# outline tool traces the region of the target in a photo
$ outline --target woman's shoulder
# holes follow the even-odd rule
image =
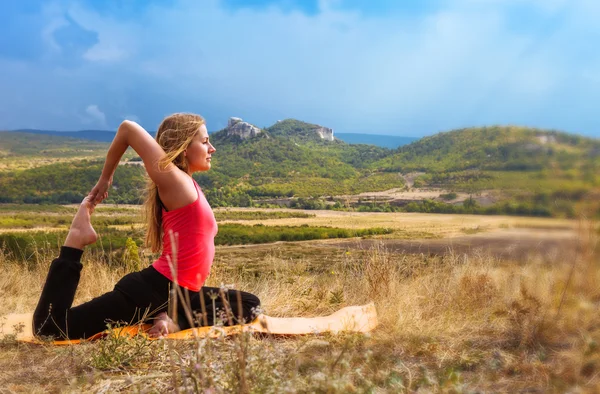
[[[182,172],[183,176],[177,176],[178,180],[173,182],[169,187],[159,187],[158,192],[163,205],[168,211],[172,211],[190,204],[198,199],[198,191],[201,190],[195,180],[190,176]]]

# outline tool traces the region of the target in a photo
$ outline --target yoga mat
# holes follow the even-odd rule
[[[371,303],[363,306],[351,306],[343,308],[327,316],[307,318],[301,317],[289,317],[285,318],[273,317],[261,314],[251,323],[226,327],[211,326],[188,329],[167,335],[165,339],[184,340],[197,338],[229,336],[243,332],[251,332],[269,335],[280,335],[284,336],[318,334],[327,332],[331,333],[348,332],[361,332],[365,333],[373,330],[378,324],[377,315],[374,304]],[[15,334],[17,341],[25,343],[60,345],[72,345],[87,341],[93,341],[109,335],[129,336],[138,335],[148,335],[144,332],[150,329],[151,325],[145,324],[117,328],[97,334],[85,340],[76,339],[70,340],[42,341],[36,338],[32,332],[32,313],[12,314],[0,318],[0,325],[3,325],[0,336]],[[19,331],[14,328],[19,325],[23,328]]]

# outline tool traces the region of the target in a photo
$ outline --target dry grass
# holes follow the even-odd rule
[[[308,243],[255,248],[219,248],[208,286],[224,284],[252,292],[261,298],[266,313],[276,316],[305,316],[326,314],[345,306],[375,301],[381,325],[373,334],[290,338],[271,338],[243,336],[227,340],[201,340],[185,342],[145,342],[141,337],[128,342],[115,339],[65,349],[23,346],[8,338],[0,341],[0,387],[10,391],[37,392],[52,390],[81,391],[157,391],[264,392],[594,392],[600,391],[600,263],[596,228],[582,223],[579,238],[581,246],[574,261],[550,261],[533,256],[526,262],[501,261],[484,253],[466,256],[450,252],[444,256],[406,255],[387,251],[383,242],[370,249],[341,250]],[[0,279],[1,313],[32,311],[54,250],[40,249],[32,270],[24,271],[21,265],[0,254],[0,266],[5,274]],[[111,288],[125,269],[107,267],[86,253],[84,273],[76,302],[84,301]]]

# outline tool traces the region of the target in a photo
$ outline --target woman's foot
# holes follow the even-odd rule
[[[83,250],[86,245],[95,243],[97,239],[97,235],[91,224],[91,215],[93,212],[95,207],[88,195],[82,202],[77,212],[74,217],[66,239],[64,245],[65,246]]]
[[[180,331],[179,326],[173,322],[166,312],[162,312],[154,318],[154,323],[152,327],[148,332],[148,335],[153,338],[163,337],[171,333]]]

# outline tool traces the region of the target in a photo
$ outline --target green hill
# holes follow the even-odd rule
[[[600,140],[560,132],[518,127],[497,127],[465,129],[436,134],[399,148],[392,154],[374,163],[373,168],[384,171],[421,174],[415,178],[415,187],[441,188],[457,192],[465,192],[476,195],[485,191],[494,193],[494,200],[506,203],[499,210],[509,214],[516,210],[521,213],[541,212],[545,215],[573,216],[578,208],[591,202],[591,193],[600,186]],[[434,207],[432,211],[440,211],[448,207]],[[505,205],[512,204],[512,208]]]
[[[403,178],[389,172],[375,171],[369,168],[376,161],[391,153],[388,149],[367,145],[349,145],[338,140],[330,141],[323,140],[313,131],[320,126],[292,120],[286,120],[266,129],[266,134],[243,140],[236,136],[230,136],[225,129],[211,135],[211,139],[218,151],[213,157],[213,170],[198,175],[198,181],[216,197],[231,194],[244,194],[251,198],[270,197],[302,197],[357,193],[364,191],[381,190],[403,186]]]
[[[386,170],[406,172],[415,171],[433,172],[469,170],[473,169],[497,171],[538,171],[557,166],[563,170],[568,170],[596,163],[600,157],[600,141],[575,135],[558,132],[516,127],[485,127],[457,130],[423,138],[411,144],[401,147],[394,153],[377,164]]]
[[[600,140],[560,132],[516,127],[485,127],[459,130],[426,137],[409,145],[401,147],[392,154],[375,163],[374,167],[384,171],[407,173],[412,172],[420,172],[425,173],[416,181],[422,185],[472,191],[482,190],[487,188],[509,190],[550,191],[580,189],[588,189],[599,186],[600,152]]]
[[[472,128],[442,133],[422,139],[394,150],[368,145],[352,145],[327,137],[328,128],[290,119],[281,121],[249,138],[231,133],[227,128],[211,134],[211,139],[217,148],[211,171],[195,175],[213,206],[247,206],[265,199],[295,197],[304,199],[301,206],[312,207],[325,207],[325,203],[314,198],[385,190],[405,187],[404,178],[414,180],[414,187],[438,188],[448,191],[447,201],[452,201],[453,192],[470,194],[479,199],[446,203],[439,200],[388,208],[435,212],[503,213],[573,216],[579,207],[590,202],[589,194],[600,187],[600,141],[566,133],[517,127],[494,127]],[[6,161],[22,160],[34,163],[39,168],[19,168],[0,171],[0,202],[21,202],[54,203],[77,202],[94,184],[101,171],[102,162],[94,159],[105,155],[108,144],[20,133],[0,133],[0,147]],[[144,183],[143,167],[132,165],[119,166],[109,202],[138,203]],[[478,206],[482,192],[494,198],[485,206]],[[67,162],[46,162],[51,157],[71,157]],[[82,160],[83,154],[90,154],[90,160]],[[370,205],[367,209],[381,209]]]
[[[341,141],[325,141],[319,136],[318,131],[319,130],[326,132],[331,130],[320,126],[293,119],[288,119],[280,121],[265,129],[269,135],[276,137],[284,137],[297,141],[331,142],[333,143]]]
[[[64,137],[18,132],[0,131],[0,158],[31,157],[58,158],[73,157],[88,157],[101,156],[106,150],[109,144]]]
[[[0,173],[0,203],[55,203],[59,204],[80,202],[96,183],[101,173],[103,161],[94,161],[83,160],[74,162],[50,164],[31,169]],[[145,172],[142,166],[130,165],[118,166],[114,179],[113,188],[110,192],[110,202],[136,204],[141,202],[140,198],[145,184],[144,177]]]
[[[244,140],[235,135],[228,135],[226,128],[210,135],[217,152],[213,158],[213,170],[195,175],[213,205],[249,205],[254,199],[279,197],[305,197],[357,193],[365,191],[382,190],[403,186],[403,179],[396,174],[374,171],[368,168],[372,163],[390,153],[388,149],[365,145],[349,145],[339,141],[324,141],[319,138],[307,138],[319,126],[297,121],[284,121],[256,137]],[[90,190],[101,171],[101,162],[78,161],[66,163],[55,163],[37,168],[21,169],[0,173],[0,202],[66,203],[79,201],[86,191]],[[115,190],[110,193],[109,202],[138,203],[144,182],[142,166],[119,166],[114,182]],[[109,144],[92,143],[62,138],[65,142],[64,151],[69,152],[79,151],[91,145],[98,147],[94,152],[105,154]],[[13,132],[23,138],[44,138],[60,146],[61,137],[52,137]],[[23,153],[37,158],[49,144],[43,144]],[[23,151],[21,145],[14,144],[6,148],[10,156]],[[296,124],[295,129],[283,130],[281,126]]]

